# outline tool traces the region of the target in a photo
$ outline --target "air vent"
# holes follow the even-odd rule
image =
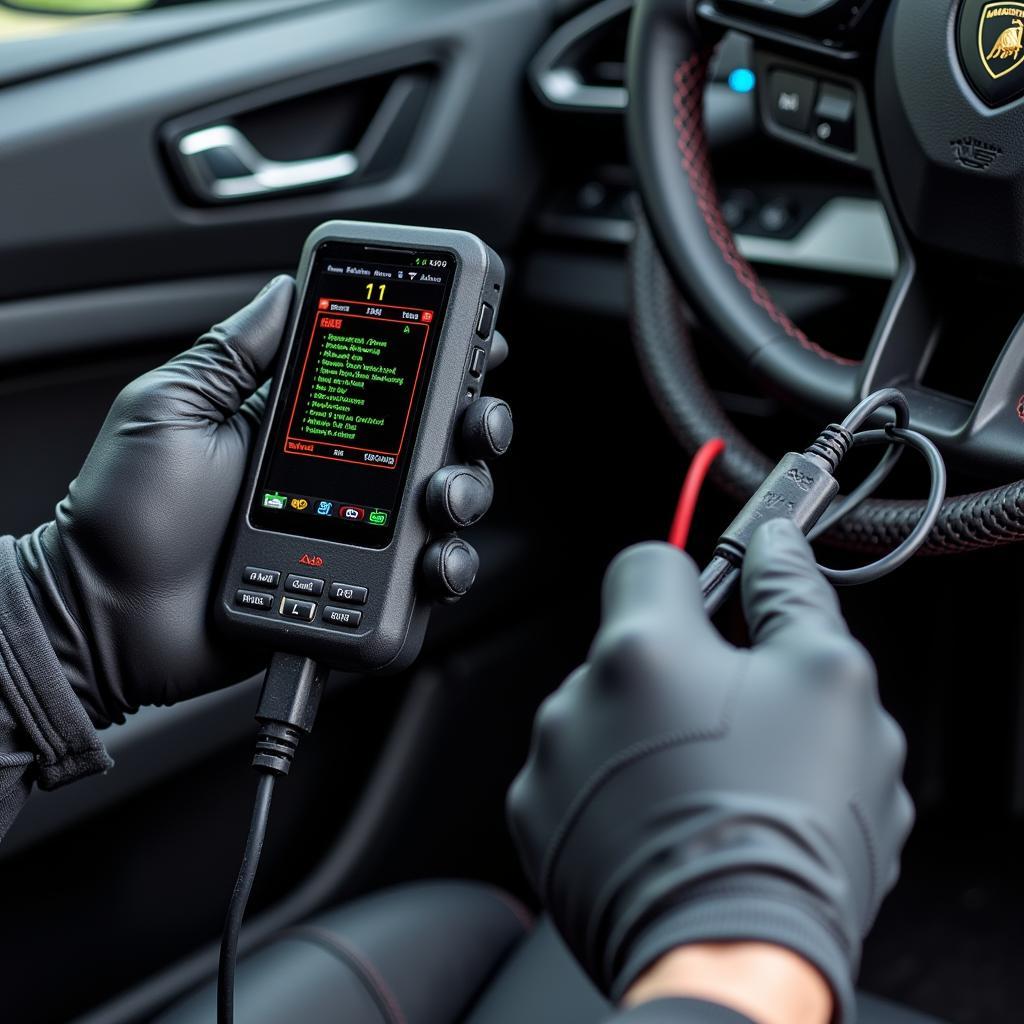
[[[535,91],[544,103],[560,111],[622,113],[626,108],[628,96],[625,81],[625,59],[629,26],[634,0],[603,0],[561,25],[541,48],[530,67],[530,78]],[[707,99],[714,106],[723,108],[726,120],[735,119],[735,114],[742,112],[747,120],[753,116],[756,79],[752,70],[753,53],[750,37],[730,32],[724,35],[712,58]]]
[[[551,36],[538,53],[531,66],[530,76],[534,89],[543,102],[558,109],[585,112],[621,112],[626,108],[627,96],[624,79],[626,40],[633,0],[604,0],[565,23]]]

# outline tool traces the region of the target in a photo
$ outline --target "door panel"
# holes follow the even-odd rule
[[[324,218],[350,216],[443,225],[477,231],[500,250],[513,240],[537,185],[538,165],[522,102],[524,66],[544,32],[546,20],[540,0],[374,0],[324,5],[36,79],[0,91],[0,179],[18,187],[0,187],[0,299],[87,287],[291,265],[306,233]],[[160,140],[167,123],[212,106],[272,87],[317,90],[421,65],[436,67],[438,77],[404,160],[387,176],[362,183],[357,178],[336,188],[224,208],[198,209],[184,202],[174,185]]]

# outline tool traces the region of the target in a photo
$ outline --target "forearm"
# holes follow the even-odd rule
[[[112,764],[79,698],[75,695],[27,589],[13,538],[0,536],[0,839],[7,831],[35,783],[51,790],[83,776],[106,770]]]

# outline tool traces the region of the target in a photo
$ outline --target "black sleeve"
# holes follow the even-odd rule
[[[6,833],[36,781],[42,789],[53,789],[84,776],[107,770],[113,764],[86,712],[66,678],[26,587],[18,560],[14,538],[0,536],[0,839]]]
[[[35,758],[6,708],[0,705],[0,840],[5,835],[29,795],[35,768]]]
[[[623,1010],[605,1022],[608,1024],[756,1024],[751,1019],[742,1014],[718,1004],[696,999],[682,998],[667,998],[648,1002],[629,1010]]]

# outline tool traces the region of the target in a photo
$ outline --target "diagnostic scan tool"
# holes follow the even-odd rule
[[[450,459],[453,431],[463,411],[480,395],[504,276],[500,258],[474,235],[454,231],[337,221],[321,225],[306,242],[297,276],[299,299],[280,358],[242,500],[217,610],[225,628],[268,649],[307,655],[324,664],[347,669],[399,668],[412,661],[420,647],[431,602],[417,590],[418,565],[431,535],[424,513],[426,483]]]

